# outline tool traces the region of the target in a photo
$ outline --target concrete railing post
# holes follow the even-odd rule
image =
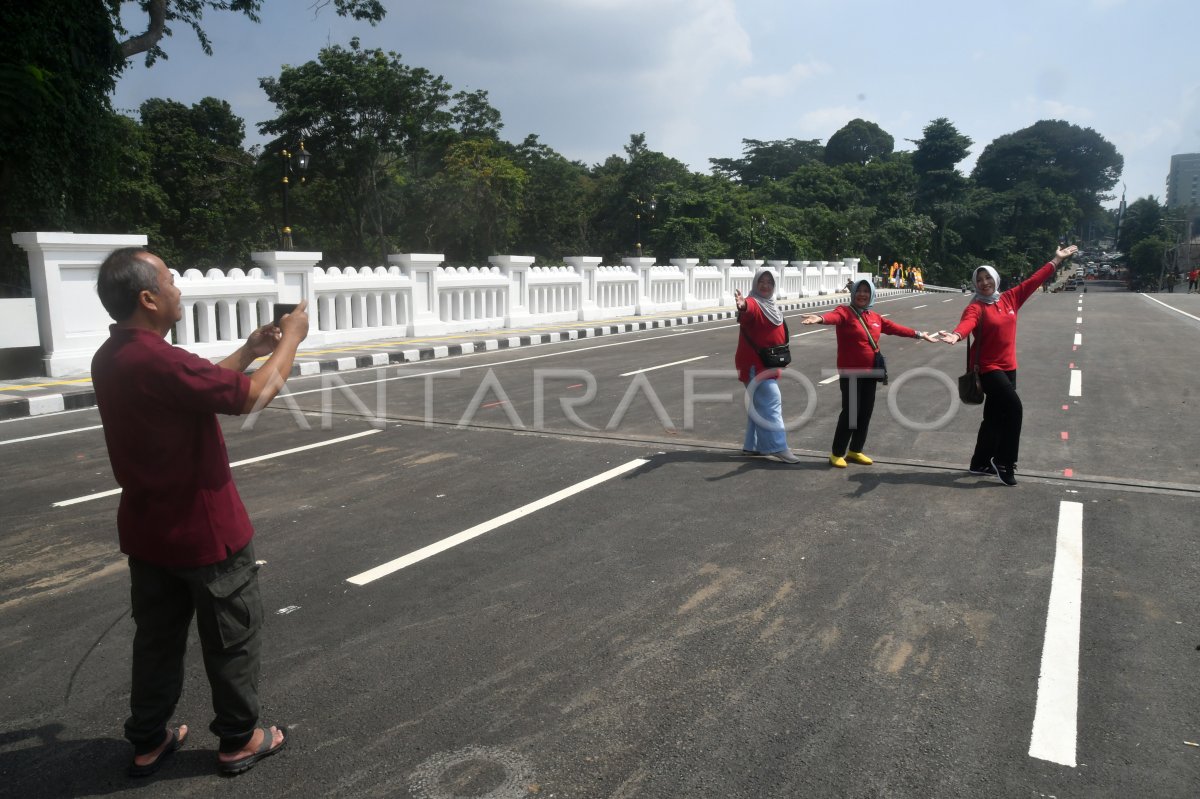
[[[650,290],[651,270],[656,259],[652,257],[627,257],[622,259],[623,263],[631,267],[638,277],[638,295],[635,310],[635,315],[646,315],[654,312],[656,306],[651,297]]]
[[[580,289],[579,318],[583,321],[589,321],[601,318],[603,314],[597,302],[596,270],[602,260],[599,256],[571,256],[563,259],[565,263],[575,268],[580,277]]]
[[[296,303],[307,301],[311,330],[321,330],[321,317],[313,286],[313,269],[323,256],[322,252],[302,251],[265,251],[251,253],[251,260],[262,268],[265,275],[276,282],[277,302],[284,303]]]
[[[397,264],[412,282],[412,313],[407,325],[407,335],[412,336],[441,335],[446,329],[439,312],[440,302],[438,280],[438,267],[445,261],[444,254],[431,254],[407,253],[388,255],[389,263]]]
[[[489,263],[496,265],[509,279],[509,299],[507,313],[504,324],[509,327],[527,326],[536,323],[529,305],[529,273],[534,260],[533,256],[496,255],[489,257]]]
[[[148,239],[143,235],[97,235],[62,232],[17,232],[12,234],[12,242],[26,251],[29,264],[31,285],[36,303],[39,335],[45,374],[54,378],[88,372],[93,354],[108,337],[108,328],[112,321],[103,307],[96,292],[96,283],[100,265],[112,251],[124,247],[145,247]]]
[[[713,259],[709,258],[708,264],[718,268],[722,276],[719,300],[719,305],[724,306],[734,305],[734,303],[730,278],[730,273],[735,259]]]

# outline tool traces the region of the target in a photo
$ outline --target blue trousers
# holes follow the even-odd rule
[[[750,372],[751,380],[745,389],[751,394],[751,405],[756,414],[749,414],[743,447],[744,450],[772,453],[788,449],[782,411],[781,392],[776,379],[754,380],[756,370],[752,368]]]

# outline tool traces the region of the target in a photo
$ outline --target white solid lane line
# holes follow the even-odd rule
[[[1081,370],[1077,369],[1071,370],[1069,389],[1069,396],[1076,397],[1080,397],[1082,392],[1081,381]]]
[[[347,578],[347,582],[362,586],[440,553],[518,519],[528,515],[648,463],[648,459],[638,458],[487,521],[357,575]]]
[[[1178,309],[1151,296],[1145,294],[1141,295],[1146,299],[1157,303],[1170,310],[1197,321],[1200,321],[1200,317],[1191,314]]]
[[[625,377],[681,364],[695,361],[707,358],[707,355],[703,355],[670,363],[649,367],[629,372],[619,375],[621,377]]]
[[[80,432],[88,431],[102,428],[101,424],[92,426],[67,430],[44,434],[0,441],[0,446],[65,435]]]
[[[1055,555],[1036,706],[1029,751],[1029,756],[1072,767],[1076,766],[1080,624],[1083,557],[1082,524],[1082,503],[1063,501],[1060,505]]]
[[[373,429],[329,440],[254,457],[230,463],[231,468],[331,445],[378,433],[383,431],[377,429]],[[63,507],[114,495],[121,494],[122,488],[106,491],[52,503],[52,507]]]

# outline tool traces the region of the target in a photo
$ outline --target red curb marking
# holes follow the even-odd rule
[[[1067,477],[1072,477],[1073,475],[1073,470],[1069,468],[1065,469],[1064,470],[1064,476]]]
[[[1072,351],[1074,351],[1072,352],[1077,351],[1078,347],[1074,345],[1073,344]]]
[[[1062,441],[1063,440],[1068,440],[1068,432],[1064,430],[1061,434]]]
[[[1073,369],[1075,368],[1075,364],[1073,362],[1069,364],[1069,368]]]
[[[1069,405],[1063,405],[1061,409],[1065,411],[1069,410]]]

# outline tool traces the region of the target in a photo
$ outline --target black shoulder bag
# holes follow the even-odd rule
[[[858,309],[851,305],[850,307],[857,317],[865,332],[874,352],[874,357],[873,368],[878,371],[882,372],[881,384],[888,385],[888,379],[886,361],[884,356],[880,350],[865,321]]]
[[[958,388],[960,401],[966,404],[977,405],[983,403],[984,395],[979,374],[979,368],[977,363],[972,364],[972,347],[970,333],[967,337],[967,371],[958,378]]]
[[[788,329],[786,319],[784,319],[783,324],[786,336],[785,343],[775,346],[759,348],[755,347],[754,343],[746,334],[744,329],[739,325],[742,335],[758,355],[764,368],[782,368],[788,366],[792,359],[790,352],[790,333]]]

